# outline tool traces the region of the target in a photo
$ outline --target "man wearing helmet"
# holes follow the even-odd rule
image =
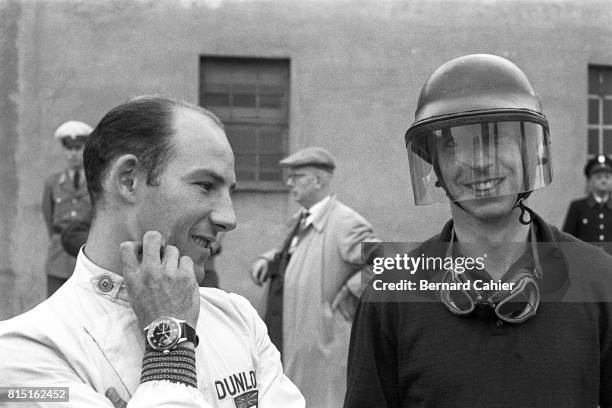
[[[608,242],[612,241],[612,200],[610,200],[610,192],[612,188],[612,159],[605,155],[601,154],[589,160],[583,170],[588,183],[589,193],[588,197],[573,201],[570,205],[563,227],[563,231],[573,235],[582,240],[594,244],[612,254],[612,245]]]
[[[77,259],[65,252],[61,244],[61,234],[72,222],[89,218],[91,207],[83,170],[83,148],[92,128],[85,123],[78,121],[67,121],[57,128],[54,136],[56,140],[60,141],[67,161],[67,167],[60,172],[50,175],[45,182],[42,203],[42,210],[50,240],[45,269],[47,277],[47,292],[50,297],[71,275]]]
[[[452,218],[439,234],[419,246],[411,255],[423,258],[484,259],[484,267],[462,272],[453,267],[421,268],[408,274],[392,270],[381,275],[385,280],[410,279],[435,283],[435,289],[390,296],[370,285],[359,302],[351,335],[345,408],[368,407],[585,407],[612,407],[612,284],[612,257],[552,227],[523,203],[532,192],[552,182],[548,123],[526,75],[513,63],[501,57],[481,54],[456,58],[439,67],[422,87],[414,122],[405,135],[416,205],[450,201]],[[507,289],[488,291],[473,283],[481,281],[507,284]]]

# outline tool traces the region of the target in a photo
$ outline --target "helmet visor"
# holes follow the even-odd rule
[[[459,124],[448,123],[445,127],[414,129],[407,146],[415,204],[420,205],[442,202],[491,198],[527,192],[543,187],[552,181],[552,174],[548,130],[543,124],[524,120],[506,120]]]

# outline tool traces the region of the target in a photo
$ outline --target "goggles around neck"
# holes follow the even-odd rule
[[[509,290],[498,290],[485,293],[474,288],[470,281],[463,274],[459,274],[451,269],[445,271],[442,281],[446,283],[468,284],[469,289],[461,289],[455,290],[445,289],[443,284],[440,293],[441,301],[450,312],[459,316],[470,316],[476,311],[477,307],[490,307],[498,318],[506,323],[518,324],[527,320],[536,314],[540,301],[540,292],[535,277],[542,278],[542,272],[538,270],[539,263],[537,254],[533,253],[535,266],[533,272],[525,268],[520,268],[515,272],[511,272],[510,278],[500,281],[509,285]],[[454,227],[446,256],[452,256],[452,250],[455,237]],[[535,242],[535,233],[532,226],[530,231],[532,242]],[[531,250],[536,251],[532,246]]]
[[[442,289],[440,294],[442,303],[454,314],[460,316],[471,316],[478,306],[487,306],[493,309],[496,316],[501,320],[508,323],[517,324],[524,322],[535,315],[539,306],[540,296],[539,289],[532,273],[524,269],[506,281],[512,289],[507,291],[503,290],[496,291],[486,296],[481,292],[475,289],[465,290],[448,290]],[[453,271],[447,271],[442,281],[449,283],[453,282]],[[454,281],[455,283],[463,283],[460,278]]]

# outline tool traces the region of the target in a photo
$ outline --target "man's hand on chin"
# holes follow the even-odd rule
[[[123,266],[123,273],[130,299],[130,303],[138,319],[141,330],[159,317],[166,316],[183,320],[192,327],[196,327],[199,314],[199,293],[194,271],[194,264],[189,256],[180,256],[178,249],[170,244],[163,247],[163,237],[158,231],[149,231],[144,234],[142,244],[131,241],[123,242],[120,247]],[[139,262],[139,255],[142,250],[142,258]]]

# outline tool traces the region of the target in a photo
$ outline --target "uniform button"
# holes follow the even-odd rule
[[[62,199],[58,197],[57,199],[56,197],[56,202],[59,203],[61,203]]]
[[[583,224],[587,224],[588,222],[589,221],[585,218],[582,219]]]
[[[73,204],[77,204],[78,202],[79,201],[75,198],[73,198],[72,202]]]
[[[602,224],[600,224],[599,227],[600,230],[603,230],[604,229],[604,225]]]
[[[603,219],[604,218],[604,214],[602,213],[600,213],[599,216],[600,219]]]
[[[77,215],[76,211],[72,210],[70,213],[70,215],[71,217],[75,217]]]
[[[605,237],[603,236],[605,235],[600,235],[599,238],[600,241],[603,241]]]
[[[112,280],[107,276],[103,276],[98,282],[98,288],[103,292],[108,292],[112,290],[114,285]]]
[[[502,320],[497,320],[496,325],[498,327],[502,327],[504,323],[503,322]]]

